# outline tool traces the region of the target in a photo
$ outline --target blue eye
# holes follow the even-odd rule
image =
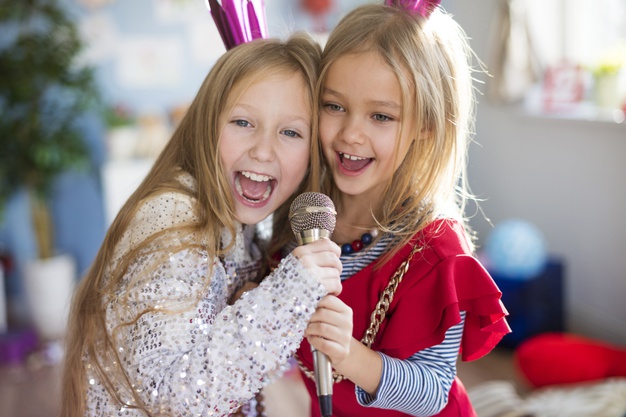
[[[284,134],[286,136],[294,138],[302,137],[298,132],[291,130],[285,130],[281,133]]]
[[[324,104],[324,107],[333,112],[339,112],[343,111],[343,108],[339,105],[332,103],[326,103],[328,104]]]
[[[373,119],[379,122],[384,122],[388,121],[393,120],[392,118],[386,115],[382,114],[374,114],[373,117]]]
[[[238,119],[233,121],[237,126],[244,127],[250,127],[251,125],[248,121],[242,119]]]

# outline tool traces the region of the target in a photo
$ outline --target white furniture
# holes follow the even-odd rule
[[[128,159],[126,160],[113,160],[105,162],[101,170],[103,186],[105,217],[107,227],[110,225],[125,202],[136,189],[152,167],[154,160],[150,159]]]

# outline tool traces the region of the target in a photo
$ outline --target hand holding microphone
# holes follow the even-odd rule
[[[298,257],[305,267],[310,260],[305,258],[309,255],[320,254],[316,249],[307,250],[306,245],[323,240],[327,240],[327,245],[336,245],[329,240],[335,226],[336,218],[336,212],[332,200],[324,194],[312,192],[300,194],[294,201],[290,208],[289,217],[292,229],[300,247],[294,250],[294,255]],[[333,381],[331,364],[327,356],[317,350],[313,350],[314,371],[317,393],[322,417],[330,417],[332,413],[332,397]],[[333,259],[327,259],[327,263],[320,266],[315,262],[311,262],[311,268],[318,268],[321,275],[323,285],[327,274],[332,275],[341,270],[341,265],[338,257],[327,253],[323,255]],[[332,271],[332,264],[336,265],[339,261],[339,268]],[[322,248],[325,242],[320,242],[314,246]],[[336,294],[340,293],[340,282],[339,290],[331,292]]]
[[[342,266],[339,258],[341,250],[338,245],[328,239],[323,239],[303,246],[300,246],[294,249],[292,253],[308,271],[317,278],[326,289],[328,294],[339,295],[342,289],[340,274]]]

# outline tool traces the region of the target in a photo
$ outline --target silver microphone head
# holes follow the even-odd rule
[[[306,192],[296,197],[290,207],[289,218],[293,232],[300,244],[308,243],[321,237],[330,237],[335,228],[336,220],[336,213],[334,203],[329,197],[324,194],[316,192]],[[309,237],[310,231],[313,231],[314,236]],[[316,236],[321,230],[322,236]]]

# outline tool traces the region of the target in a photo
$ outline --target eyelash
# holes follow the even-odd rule
[[[247,120],[241,119],[235,119],[237,120],[233,120],[232,124],[233,123],[240,127],[250,127],[251,125]]]
[[[392,121],[395,120],[391,117],[383,114],[374,114],[372,117],[375,121],[383,123],[384,122]],[[382,119],[382,120],[380,119],[381,117]]]
[[[294,130],[290,129],[286,129],[280,132],[280,133],[290,138],[300,138],[304,137],[301,134]],[[238,126],[244,128],[251,127],[252,125],[251,123],[246,120],[242,119],[236,119],[231,122]]]
[[[287,129],[281,132],[281,133],[291,138],[302,138],[302,135],[295,131],[290,129]],[[287,134],[287,132],[293,133],[291,134]]]
[[[332,103],[327,103],[323,105],[326,108],[330,111],[335,112],[339,112],[343,111],[343,108],[339,105]]]
[[[377,114],[379,113],[372,115],[372,119],[377,122],[382,123],[393,121],[396,120],[392,117],[384,114]],[[339,105],[334,103],[325,103],[323,106],[332,112],[341,112],[345,110]]]

